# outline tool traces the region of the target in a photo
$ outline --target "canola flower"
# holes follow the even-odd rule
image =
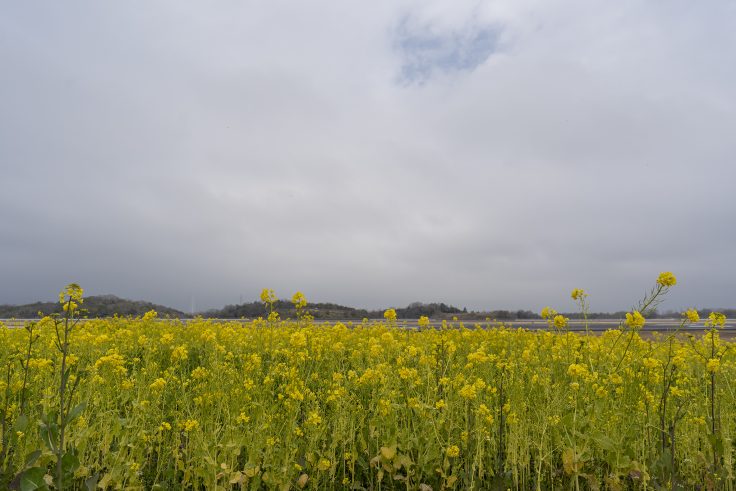
[[[454,445],[451,445],[453,446],[449,446],[446,450],[446,453],[448,457],[455,458],[459,456],[460,454],[460,450],[458,446]]]
[[[711,406],[702,381],[714,379],[720,430],[724,436],[736,434],[736,397],[724,381],[736,378],[736,351],[729,340],[717,338],[727,319],[716,312],[707,319],[713,331],[693,337],[642,337],[639,332],[645,321],[640,312],[630,312],[625,321],[632,331],[622,338],[618,329],[590,337],[562,330],[568,321],[548,306],[542,313],[551,325],[548,331],[529,331],[508,326],[474,325],[408,331],[395,325],[395,311],[380,322],[363,321],[348,325],[274,319],[267,330],[263,320],[217,323],[200,318],[185,324],[148,315],[135,319],[90,320],[77,326],[67,360],[73,371],[73,406],[84,400],[88,408],[68,429],[80,465],[74,484],[81,489],[86,478],[94,475],[109,489],[167,489],[270,488],[341,489],[346,488],[487,489],[496,469],[505,468],[505,489],[570,489],[581,472],[598,482],[624,482],[643,475],[649,484],[664,487],[670,477],[662,469],[659,439],[661,397],[668,397],[665,418],[682,417],[675,427],[677,480],[689,489],[701,485],[713,459]],[[40,420],[39,408],[54,411],[47,395],[57,376],[53,370],[59,359],[54,330],[40,328],[28,363],[27,394],[38,403],[27,407],[29,421]],[[37,426],[14,427],[7,437],[14,449],[13,472],[23,471],[23,457],[46,447]],[[19,409],[16,398],[23,392],[22,370],[0,380],[0,406],[15,424]],[[17,365],[27,331],[0,328],[0,366]],[[698,322],[697,310],[683,313],[683,321]],[[275,294],[267,290],[266,300],[275,301]],[[79,295],[73,290],[66,302]]]
[[[711,373],[715,373],[719,371],[720,371],[720,365],[721,367],[720,359],[716,358],[712,358],[707,361],[706,366],[707,371]]]
[[[584,298],[587,296],[586,292],[582,289],[574,288],[571,293],[571,298],[574,300],[579,300]]]
[[[545,307],[540,311],[540,316],[544,319],[549,319],[555,317],[557,314],[557,312],[549,307]]]
[[[688,309],[687,311],[683,313],[683,317],[690,323],[695,323],[699,321],[700,317],[698,311],[694,309]]]
[[[273,304],[277,299],[275,292],[271,289],[264,288],[261,293],[260,296],[261,301],[265,304]]]
[[[672,272],[662,272],[658,277],[657,284],[662,287],[668,288],[674,286],[677,282],[676,278]]]
[[[558,329],[563,329],[567,327],[569,320],[569,319],[561,315],[556,315],[553,319],[553,323],[555,328]]]
[[[634,311],[626,314],[625,319],[625,325],[634,330],[640,330],[646,324],[646,320],[639,311]]]
[[[717,312],[713,312],[709,314],[709,317],[705,324],[707,328],[708,327],[716,328],[716,329],[725,327],[726,317],[724,314]]]
[[[305,296],[301,291],[300,293],[299,291],[294,294],[292,298],[292,302],[297,309],[302,309],[306,307],[307,305],[307,301]]]

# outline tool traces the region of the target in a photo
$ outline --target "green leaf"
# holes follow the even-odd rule
[[[13,426],[14,431],[16,431],[25,432],[27,428],[29,422],[28,418],[25,414],[21,414],[16,420]]]
[[[67,415],[66,420],[67,424],[71,422],[82,414],[82,413],[86,408],[87,404],[86,400],[71,409]]]
[[[39,467],[32,467],[23,472],[20,477],[19,487],[20,491],[32,491],[38,489],[45,489],[46,485],[44,478],[45,470]]]
[[[80,463],[78,457],[74,453],[70,452],[66,452],[62,457],[62,471],[65,476],[73,474],[79,467]]]
[[[25,459],[24,467],[27,468],[33,465],[38,459],[41,456],[42,452],[41,450],[37,450],[28,454]]]
[[[58,439],[58,432],[57,425],[54,423],[49,424],[41,423],[39,429],[39,433],[42,440],[51,451],[55,452],[56,447],[55,446]]]
[[[88,491],[94,491],[97,489],[99,477],[99,473],[97,473],[85,480],[85,486],[87,490]]]

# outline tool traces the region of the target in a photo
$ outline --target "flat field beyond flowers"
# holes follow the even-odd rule
[[[63,356],[64,341],[53,318],[43,319],[30,330],[0,328],[0,407],[2,411],[2,486],[23,489],[414,489],[591,489],[732,488],[734,466],[732,440],[736,428],[735,361],[730,342],[719,340],[717,325],[701,337],[664,336],[644,339],[633,329],[612,330],[599,335],[454,324],[442,329],[411,330],[398,328],[390,315],[387,321],[352,325],[316,323],[308,318],[298,321],[258,320],[248,324],[158,320],[154,313],[135,319],[88,320],[73,327]],[[62,373],[66,374],[65,394],[59,395]]]

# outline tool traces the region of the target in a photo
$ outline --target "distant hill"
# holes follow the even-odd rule
[[[442,303],[430,303],[414,302],[403,308],[395,308],[398,318],[403,319],[416,319],[422,316],[427,316],[434,320],[450,319],[456,317],[461,320],[474,320],[489,319],[501,321],[514,321],[524,319],[540,319],[539,313],[528,310],[514,310],[470,311]],[[192,315],[175,309],[145,301],[134,301],[111,295],[86,296],[83,306],[88,312],[88,317],[140,316],[151,310],[155,310],[160,317],[183,318],[191,318]],[[382,319],[385,309],[371,310],[350,307],[332,303],[317,303],[308,305],[307,310],[316,320],[345,320]],[[197,314],[207,318],[233,319],[266,317],[268,312],[262,302],[249,302],[201,312]],[[62,312],[61,305],[56,302],[37,302],[24,305],[0,305],[0,318],[36,318],[41,311],[43,315]],[[284,300],[277,300],[274,306],[282,319],[296,318],[296,312],[291,302]],[[722,312],[729,318],[736,318],[736,309],[699,309],[700,316],[704,319],[714,310]],[[588,318],[597,319],[624,318],[625,312],[613,313],[589,313]],[[659,313],[654,311],[647,318],[679,318],[680,312],[669,312]],[[578,312],[564,313],[562,314],[573,319],[578,319],[583,316]]]
[[[155,310],[162,317],[167,317],[183,318],[192,316],[178,310],[144,301],[134,301],[120,298],[114,295],[99,295],[86,297],[82,306],[87,310],[89,317],[111,317],[116,314],[122,316],[140,316],[151,310]],[[0,318],[37,318],[40,311],[45,315],[62,312],[61,305],[57,302],[37,302],[32,304],[20,305],[0,305]]]
[[[331,303],[317,303],[308,305],[307,309],[314,318],[323,320],[346,319],[353,319],[360,320],[364,318],[373,319],[383,318],[385,309],[377,310],[360,309]],[[398,318],[417,318],[423,315],[436,318],[450,317],[454,314],[462,314],[466,311],[441,303],[433,303],[427,304],[416,302],[404,308],[395,308]],[[228,305],[221,309],[210,310],[204,313],[204,317],[223,318],[248,318],[265,317],[269,314],[262,302],[251,302],[237,305]],[[281,318],[296,318],[296,311],[291,302],[279,300],[273,305]]]

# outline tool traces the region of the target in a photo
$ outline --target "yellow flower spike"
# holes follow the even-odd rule
[[[301,309],[307,306],[307,302],[306,298],[302,292],[297,291],[293,296],[292,298],[292,302],[297,309]]]
[[[386,310],[383,315],[385,319],[391,322],[391,321],[395,321],[397,318],[396,310],[391,308]]]
[[[553,319],[553,323],[555,328],[559,329],[563,329],[567,327],[569,319],[561,315],[556,315]]]
[[[453,446],[449,446],[446,450],[446,455],[451,458],[455,458],[459,456],[460,454],[460,450],[458,446],[456,445],[451,445]]]
[[[331,465],[331,461],[325,458],[321,458],[318,463],[318,464],[317,468],[321,471],[326,471],[330,469],[332,464]]]
[[[574,288],[571,293],[571,297],[573,300],[577,300],[582,299],[587,295],[583,289]]]
[[[645,324],[646,320],[639,311],[635,311],[626,314],[626,318],[625,323],[628,327],[634,330],[638,330],[642,328]]]
[[[544,319],[548,319],[552,318],[557,315],[557,311],[549,307],[544,307],[541,311],[540,316]]]
[[[78,284],[74,283],[69,283],[59,294],[59,302],[63,304],[71,301],[75,301],[79,303],[83,303],[83,295],[84,291]]]
[[[720,364],[720,359],[716,358],[712,358],[707,361],[706,368],[708,372],[712,373],[716,373],[720,371],[721,363]]]
[[[276,296],[274,290],[270,289],[264,288],[261,293],[260,297],[262,302],[266,304],[270,304],[275,302],[276,300]]]
[[[698,311],[694,309],[689,309],[681,315],[688,321],[686,322],[694,323],[699,321],[700,317]]]
[[[673,286],[675,286],[677,282],[676,278],[672,272],[661,272],[657,280],[657,284],[662,287],[667,288]]]
[[[726,320],[726,316],[719,312],[712,312],[709,316],[708,320],[704,323],[706,327],[719,328],[724,328]]]

